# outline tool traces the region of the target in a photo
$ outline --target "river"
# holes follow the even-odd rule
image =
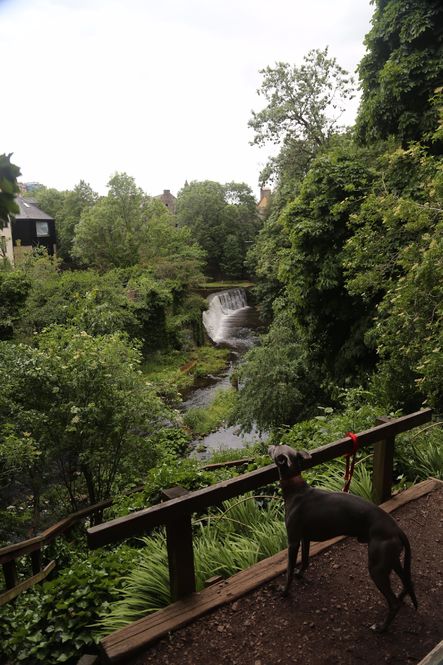
[[[260,323],[257,310],[248,304],[244,289],[231,289],[211,294],[208,298],[208,309],[203,315],[203,323],[210,338],[219,346],[227,347],[231,350],[229,364],[226,371],[214,377],[208,377],[208,385],[194,390],[182,404],[182,409],[185,411],[191,408],[208,406],[213,400],[217,390],[230,388],[231,384],[231,374],[241,361],[242,357],[246,351],[252,348],[258,339],[258,330]],[[255,430],[241,434],[238,426],[234,425],[227,427],[222,427],[206,436],[194,441],[196,448],[193,455],[201,459],[209,459],[213,450],[224,450],[232,448],[241,448],[250,443],[265,440],[266,435],[261,435]]]

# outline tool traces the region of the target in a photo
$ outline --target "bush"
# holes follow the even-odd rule
[[[95,646],[96,638],[91,626],[102,612],[117,600],[123,581],[121,576],[122,570],[134,568],[138,565],[140,550],[122,546],[110,552],[102,551],[88,554],[88,559],[77,560],[68,568],[62,571],[56,579],[44,583],[20,595],[14,603],[10,603],[0,608],[0,623],[3,653],[15,664],[23,663],[27,665],[41,663],[45,665],[60,663],[75,663],[82,652]]]

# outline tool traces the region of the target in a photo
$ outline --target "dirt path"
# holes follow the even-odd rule
[[[143,655],[129,661],[127,665],[340,665],[379,664],[406,665],[417,663],[443,638],[443,487],[397,510],[394,515],[410,539],[412,550],[412,574],[419,603],[418,613],[407,600],[386,635],[376,635],[368,628],[385,613],[385,601],[370,580],[367,568],[367,547],[352,540],[346,540],[312,559],[306,582],[295,582],[291,597],[284,600],[278,591],[283,581],[281,577],[234,602],[219,609],[162,640]]]

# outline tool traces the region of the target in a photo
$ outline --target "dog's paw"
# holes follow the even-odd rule
[[[370,627],[371,631],[372,631],[377,634],[381,634],[386,631],[386,626],[383,624],[379,624],[375,623],[371,626]]]

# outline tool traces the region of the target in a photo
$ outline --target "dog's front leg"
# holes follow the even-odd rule
[[[309,557],[310,541],[304,537],[301,542],[302,548],[302,557],[301,564],[300,568],[295,570],[294,573],[300,579],[303,575],[304,571],[308,568],[309,564]]]
[[[283,596],[287,596],[289,591],[290,586],[292,582],[299,549],[300,544],[300,540],[299,540],[292,544],[288,544],[288,554],[287,569],[286,584],[283,591]]]

